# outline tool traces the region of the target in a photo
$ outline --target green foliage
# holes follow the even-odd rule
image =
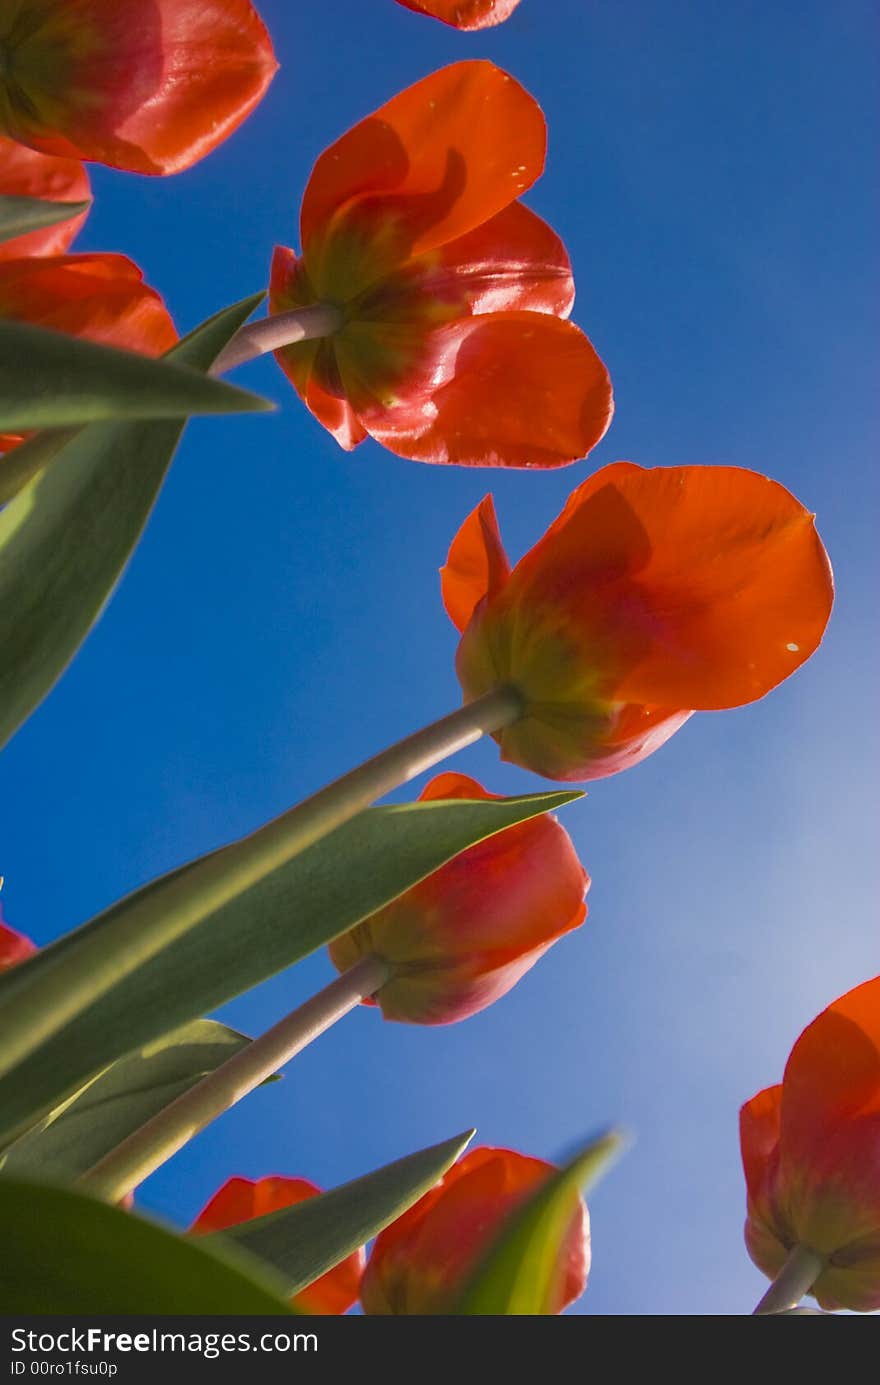
[[[178,1237],[150,1222],[67,1189],[1,1177],[0,1182],[0,1224],[3,1228],[3,1254],[0,1258],[0,1300],[5,1314],[125,1314],[282,1314],[291,1312],[269,1270],[232,1247],[210,1249],[196,1241]]]
[[[284,1283],[287,1292],[293,1296],[367,1242],[408,1209],[434,1185],[466,1147],[474,1132],[469,1132],[399,1160],[365,1176],[286,1209],[260,1217],[203,1238],[210,1243],[233,1242],[269,1265]]]
[[[212,1020],[197,1020],[111,1064],[9,1147],[0,1158],[2,1173],[62,1182],[76,1179],[139,1127],[252,1041],[248,1037]]]
[[[22,196],[0,195],[0,244],[31,232],[74,219],[89,208],[91,201],[73,202],[62,202]]]
[[[7,1143],[116,1058],[213,1009],[333,939],[476,842],[580,796],[569,791],[507,799],[436,801],[369,809],[256,882],[236,888],[239,842],[150,883],[77,931],[63,938],[0,979],[0,1054],[21,1036],[21,1016],[48,1031],[46,1038],[0,1080],[0,1140]],[[139,965],[131,967],[132,947],[151,928],[171,929],[173,908],[189,921],[180,933]],[[76,975],[93,989],[97,971],[105,977],[106,990],[53,1030],[62,1003],[71,1009]],[[212,890],[220,878],[231,892],[220,908],[213,903]]]
[[[20,453],[30,447],[40,469],[0,513],[0,745],[4,744],[47,694],[88,633],[112,593],[143,530],[172,459],[184,424],[180,421],[97,423],[73,433],[52,433],[32,440],[0,462],[0,486],[6,466],[21,466]],[[212,390],[216,385],[197,372],[206,370],[261,299],[256,296],[217,315],[179,344],[170,356],[189,369],[184,384],[190,389],[189,375]],[[2,333],[17,324],[0,324],[0,358],[4,358]],[[168,366],[146,361],[142,364],[161,371]],[[0,368],[1,390],[5,363]]]

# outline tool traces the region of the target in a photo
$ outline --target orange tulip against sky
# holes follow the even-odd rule
[[[693,710],[733,708],[759,699],[801,665],[818,646],[830,614],[834,591],[830,566],[812,516],[784,487],[764,476],[740,468],[692,466],[648,469],[622,462],[605,467],[576,489],[555,523],[512,571],[502,545],[491,496],[483,501],[460,528],[441,574],[445,608],[462,634],[456,666],[467,701],[503,684],[517,688],[525,703],[521,719],[495,734],[504,758],[553,779],[582,781],[604,777],[639,763],[681,727]]]
[[[329,945],[331,960],[343,972],[365,957],[377,956],[390,965],[391,977],[368,1003],[377,1003],[386,1019],[432,1024],[449,1023],[469,1017],[504,995],[556,940],[582,923],[587,913],[584,897],[590,883],[567,833],[551,813],[512,827],[470,848]],[[474,780],[457,772],[436,776],[421,792],[419,802],[452,799],[486,800],[496,798]]]
[[[324,304],[338,310],[338,327],[330,336],[285,346],[276,357],[313,414],[349,450],[370,435],[401,456],[426,462],[520,466],[559,466],[586,455],[605,433],[612,415],[612,395],[608,373],[584,334],[567,320],[575,292],[567,254],[555,232],[518,200],[543,171],[546,141],[545,121],[537,103],[513,78],[486,60],[457,63],[420,80],[356,126],[321,155],[307,184],[300,213],[301,255],[279,246],[272,265],[270,308],[272,313]]]
[[[405,7],[418,13],[429,15],[462,30],[478,30],[496,25],[507,19],[517,7],[519,0],[397,0]]]
[[[269,35],[249,0],[34,0],[4,0],[0,24],[0,131],[48,154],[81,158],[144,174],[168,174],[190,167],[224,141],[259,103],[277,69]]]
[[[321,1189],[306,1179],[277,1176],[268,1176],[255,1180],[239,1177],[229,1178],[203,1208],[192,1225],[191,1232],[197,1234],[220,1231],[251,1219],[279,1211],[309,1199],[320,1193]],[[356,1251],[294,1297],[292,1302],[299,1311],[306,1314],[339,1315],[345,1313],[357,1300],[364,1263],[364,1253],[363,1249]]]
[[[0,262],[0,317],[39,325],[101,343],[157,357],[172,347],[178,338],[173,323],[159,294],[143,282],[143,275],[134,263],[122,255],[97,253],[43,258],[32,258]],[[0,451],[20,442],[20,435],[0,435]]]
[[[42,154],[0,135],[0,195],[32,198],[62,202],[82,202],[90,197],[89,175],[79,160]],[[39,229],[0,244],[0,261],[31,256],[60,254],[67,250],[88,215],[85,211],[77,216],[55,225]]]
[[[742,1154],[748,1193],[746,1241],[751,1259],[767,1275],[774,1278],[796,1245],[817,1253],[822,1269],[812,1291],[823,1308],[880,1311],[880,975],[848,992],[822,1012],[798,1038],[786,1065],[782,1083],[763,1090],[742,1107],[740,1119]]]
[[[464,1155],[427,1194],[376,1238],[361,1284],[361,1302],[366,1313],[373,1315],[448,1314],[465,1285],[469,1274],[520,1203],[552,1174],[553,1165],[506,1149],[478,1148]],[[580,1200],[561,1250],[556,1281],[545,1312],[554,1315],[581,1296],[586,1286],[590,1267],[590,1235],[587,1208]]]

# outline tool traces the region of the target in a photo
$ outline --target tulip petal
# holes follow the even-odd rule
[[[224,1230],[232,1226],[293,1206],[318,1194],[322,1190],[306,1179],[270,1176],[255,1180],[232,1176],[211,1198],[190,1229],[194,1235]],[[293,1302],[299,1311],[307,1314],[342,1315],[357,1301],[365,1253],[360,1249],[294,1296]]]
[[[823,1011],[803,1032],[791,1052],[784,1075],[782,1109],[784,1159],[793,1163],[808,1162],[838,1128],[858,1118],[880,1114],[880,975],[848,992]]]
[[[499,24],[508,18],[519,4],[519,0],[397,0],[401,5],[415,12],[433,17],[460,30],[469,31],[482,29]]]
[[[573,324],[542,313],[502,313],[462,320],[434,334],[439,342],[457,345],[451,379],[433,392],[428,402],[416,406],[362,407],[357,410],[368,432],[395,454],[415,460],[434,463],[532,468],[561,466],[583,457],[604,437],[613,413],[612,389],[607,371],[586,336]]]
[[[546,129],[539,105],[516,81],[489,61],[458,62],[417,82],[346,133],[320,156],[309,180],[302,203],[301,236],[305,259],[317,268],[328,238],[373,235],[383,231],[394,240],[397,261],[439,247],[481,225],[518,198],[540,175],[545,159]]]
[[[174,325],[159,294],[143,282],[143,274],[131,260],[116,254],[87,254],[0,262],[0,317],[45,327],[99,343],[136,351],[155,358],[171,348],[178,341]],[[20,435],[0,435],[0,451],[14,446],[21,440]]]
[[[834,594],[830,565],[810,513],[781,485],[755,472],[724,466],[645,469],[618,463],[596,473],[575,492],[558,522],[515,569],[504,600],[566,604],[571,627],[592,650],[604,696],[616,701],[702,710],[736,707],[760,698],[800,666],[817,649],[829,617]]]
[[[740,1114],[740,1135],[743,1164],[749,1195],[754,1197],[758,1194],[766,1172],[768,1159],[779,1144],[782,1086],[778,1084],[760,1092],[742,1107]]]
[[[567,318],[574,303],[574,282],[569,257],[558,234],[540,217],[518,200],[477,228],[408,266],[408,276],[423,294],[450,301],[477,314],[517,311],[543,312]]]
[[[88,175],[82,163],[75,159],[61,158],[43,154],[0,136],[0,194],[8,196],[24,196],[50,201],[78,203],[90,198],[90,185]],[[70,220],[39,229],[0,244],[0,261],[11,259],[62,254],[67,249],[83,224],[88,213],[84,211]]]
[[[225,140],[260,102],[277,68],[268,33],[249,0],[71,0],[60,6],[53,0],[25,0],[5,39],[10,75],[0,86],[0,125],[10,136],[46,153],[90,160],[145,174],[168,174],[190,167]]]
[[[34,954],[38,950],[35,944],[26,936],[4,923],[0,914],[0,973],[10,969]]]
[[[485,497],[461,526],[450,548],[446,563],[440,570],[442,598],[447,612],[456,627],[461,631],[465,629],[480,601],[500,590],[510,574],[510,565],[501,540],[493,498],[490,494]]]

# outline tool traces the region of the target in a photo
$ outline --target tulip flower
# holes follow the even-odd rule
[[[277,69],[269,35],[249,0],[17,0],[13,0],[12,11],[0,21],[0,131],[46,154],[90,160],[142,174],[170,174],[190,167],[222,143],[261,101]]]
[[[25,960],[37,951],[37,947],[29,938],[10,927],[5,922],[0,908],[0,973],[8,970]]]
[[[229,1178],[203,1208],[190,1229],[193,1234],[221,1231],[251,1219],[284,1209],[309,1199],[320,1193],[321,1189],[306,1179],[270,1176],[255,1180],[239,1177]],[[301,1313],[320,1315],[342,1315],[356,1302],[365,1258],[361,1248],[293,1297],[292,1302]]]
[[[478,30],[499,24],[508,18],[519,4],[519,0],[397,0],[405,7],[413,11],[436,18],[449,25],[461,30]]]
[[[85,254],[0,262],[0,317],[47,327],[97,342],[157,357],[176,344],[177,334],[159,293],[144,284],[142,273],[132,261],[117,254]],[[21,436],[0,434],[0,451],[16,445]]]
[[[0,135],[0,195],[33,198],[47,201],[76,203],[87,200],[90,195],[89,179],[83,164],[77,160],[42,154]],[[35,230],[0,244],[0,260],[61,254],[67,249],[85,220],[87,211],[68,220]]]
[[[612,414],[611,385],[605,368],[582,332],[566,320],[574,298],[569,259],[556,233],[518,200],[543,170],[547,132],[539,106],[517,82],[488,61],[456,63],[417,82],[347,133],[320,156],[307,185],[301,209],[301,257],[285,247],[276,248],[271,275],[270,312],[304,320],[321,323],[275,355],[309,409],[346,450],[371,436],[402,457],[437,463],[551,468],[585,456],[605,433]]]
[[[366,1003],[379,1005],[385,1018],[424,1024],[452,1023],[478,1013],[510,990],[559,937],[579,926],[586,918],[585,894],[590,884],[569,837],[553,815],[546,814],[509,828],[468,849],[329,945],[330,959],[343,973],[366,957],[376,957],[387,965],[390,979]],[[456,772],[436,776],[421,793],[419,800],[495,798],[476,781]]]
[[[831,570],[811,515],[783,486],[757,473],[726,466],[647,469],[619,462],[599,471],[574,491],[561,515],[512,571],[501,541],[491,496],[468,517],[454,540],[441,578],[445,606],[462,635],[456,666],[467,704],[495,688],[510,687],[521,699],[521,716],[494,732],[505,759],[557,780],[595,780],[636,764],[661,746],[697,710],[732,708],[759,699],[797,669],[820,644],[834,598]]]
[[[362,1278],[360,1296],[365,1313],[372,1315],[417,1315],[449,1313],[474,1267],[520,1203],[554,1172],[552,1164],[505,1149],[477,1148],[460,1159],[426,1195],[377,1237]],[[554,1295],[547,1312],[558,1313],[580,1296],[586,1287],[590,1264],[589,1220],[586,1206],[581,1200],[562,1246]]]
[[[763,1090],[742,1107],[740,1121],[742,1154],[748,1194],[746,1244],[753,1262],[772,1279],[797,1255],[808,1270],[793,1299],[811,1291],[823,1309],[880,1310],[880,975],[848,992],[822,1012],[798,1038],[786,1065],[782,1083]]]

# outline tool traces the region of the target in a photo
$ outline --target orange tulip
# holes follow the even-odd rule
[[[782,1083],[761,1092],[744,1105],[740,1114],[741,1148],[748,1193],[746,1244],[753,1262],[768,1276],[775,1277],[793,1248],[800,1245],[818,1255],[823,1268],[811,1291],[824,1309],[880,1310],[880,975],[848,992],[819,1015],[798,1038],[786,1065]]]
[[[270,1176],[255,1180],[239,1177],[229,1178],[201,1211],[190,1229],[195,1234],[220,1231],[248,1220],[287,1208],[309,1199],[322,1190],[306,1179]],[[365,1255],[361,1248],[293,1297],[292,1302],[301,1313],[319,1315],[342,1315],[357,1301]]]
[[[360,1297],[367,1315],[417,1315],[449,1313],[480,1257],[503,1230],[505,1222],[527,1196],[554,1172],[552,1164],[505,1149],[478,1148],[461,1158],[424,1197],[377,1237],[361,1281]],[[581,1200],[559,1255],[558,1279],[547,1313],[559,1313],[584,1292],[590,1267],[590,1235],[587,1208]]]
[[[45,155],[0,136],[0,195],[32,198],[60,202],[80,202],[89,199],[90,187],[87,172],[78,160]],[[85,220],[87,211],[71,219],[0,243],[0,260],[60,254],[67,249]]]
[[[10,969],[26,959],[38,950],[36,946],[29,938],[10,927],[5,923],[0,908],[0,973]]]
[[[277,68],[269,35],[249,0],[46,0],[11,0],[0,27],[0,129],[15,139],[47,154],[84,159],[143,174],[169,174],[190,167],[222,143],[260,102]]]
[[[127,258],[114,254],[85,254],[79,255],[13,260],[0,263],[0,317],[39,325],[101,343],[156,357],[172,347],[178,336],[160,295],[144,283],[141,271]],[[0,451],[16,445],[21,436],[0,434]]]
[[[519,0],[397,0],[400,4],[413,11],[434,17],[445,23],[461,30],[478,30],[496,25],[507,19],[517,7]]]
[[[392,975],[372,1000],[387,1019],[427,1024],[451,1023],[472,1016],[506,994],[558,938],[582,924],[587,912],[584,897],[590,883],[567,833],[552,815],[546,814],[507,829],[465,851],[329,945],[330,958],[341,972],[369,954],[388,962]],[[455,772],[436,776],[420,794],[420,802],[447,799],[485,800],[495,798],[474,780]]]
[[[574,302],[571,269],[562,242],[544,222],[517,200],[543,170],[547,132],[539,106],[516,81],[488,61],[457,62],[413,85],[346,134],[320,156],[306,188],[301,211],[302,257],[281,246],[275,251],[270,291],[271,313],[324,304],[338,308],[341,323],[332,335],[283,347],[275,355],[314,416],[349,450],[370,435],[401,456],[427,462],[514,466],[558,466],[583,456],[604,436],[612,414],[611,384],[605,369],[586,337],[566,319]]]
[[[501,542],[491,497],[487,497],[462,525],[441,574],[446,610],[462,634],[456,666],[467,701],[503,684],[518,688],[524,703],[524,716],[496,734],[503,758],[558,780],[591,780],[615,773],[643,760],[679,729],[693,711],[736,707],[759,699],[801,665],[820,644],[834,597],[830,567],[811,515],[785,488],[760,474],[724,466],[645,469],[618,462],[599,471],[574,491],[561,515],[512,572]]]

